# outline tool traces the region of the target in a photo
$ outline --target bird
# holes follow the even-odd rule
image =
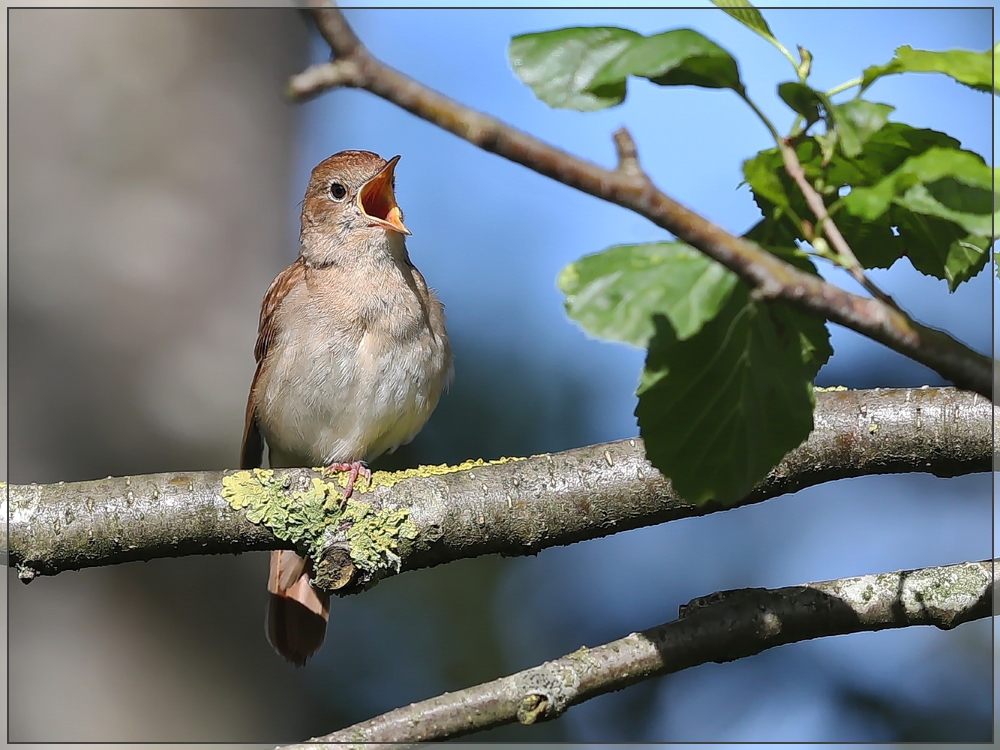
[[[359,477],[371,478],[368,462],[411,441],[421,430],[453,377],[453,364],[442,303],[409,258],[404,238],[410,235],[395,197],[395,168],[400,156],[386,160],[371,151],[348,150],[331,155],[312,170],[301,208],[300,253],[295,261],[275,277],[263,297],[254,354],[257,363],[248,398],[240,464],[243,469],[261,467],[266,443],[271,468],[324,467],[329,471],[349,472],[343,499],[349,498]],[[312,565],[290,549],[271,553],[267,637],[274,649],[290,663],[302,667],[323,643],[329,616],[329,594],[311,586]]]

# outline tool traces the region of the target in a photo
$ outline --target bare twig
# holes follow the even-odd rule
[[[321,743],[346,742],[380,743],[443,740],[518,721],[526,724],[556,718],[573,705],[659,675],[673,673],[708,662],[724,662],[750,656],[777,646],[833,635],[924,625],[947,629],[992,615],[992,591],[996,580],[993,560],[841,579],[771,590],[760,588],[721,592],[695,600],[681,608],[678,620],[593,648],[584,648],[560,658],[509,676],[407,706],[285,750],[319,750]]]
[[[355,496],[379,510],[407,507],[418,536],[395,552],[400,560],[386,563],[366,579],[357,579],[345,567],[345,540],[333,540],[317,566],[327,588],[350,594],[372,580],[409,570],[491,553],[533,554],[544,548],[608,535],[620,531],[724,510],[718,505],[693,506],[677,496],[667,481],[645,460],[642,442],[634,439],[437,475],[418,476],[366,492],[358,488]],[[192,554],[231,553],[288,547],[267,529],[250,522],[221,497],[222,479],[231,472],[155,474],[87,482],[9,486],[9,562],[25,580],[75,569]],[[739,505],[746,505],[835,479],[882,473],[929,472],[943,477],[991,470],[995,411],[990,402],[955,388],[818,392],[814,431],[806,442],[789,454]],[[275,472],[277,484],[293,488],[315,476],[309,469]]]
[[[886,301],[854,295],[797,268],[749,242],[736,237],[671,199],[647,180],[619,169],[606,169],[572,155],[433,91],[374,58],[362,45],[338,9],[325,5],[312,10],[318,29],[330,46],[335,59],[325,66],[316,66],[291,79],[288,90],[292,98],[302,102],[338,85],[365,89],[485,150],[490,151],[579,190],[635,211],[735,272],[759,297],[781,299],[796,307],[859,332],[927,366],[956,385],[992,398],[992,359],[970,349],[943,332],[920,325]]]
[[[314,17],[325,39],[336,57],[355,57],[362,59],[369,56],[367,50],[341,13],[331,14],[324,14],[323,10],[332,7],[332,3],[321,0],[307,0],[306,5],[315,10]]]

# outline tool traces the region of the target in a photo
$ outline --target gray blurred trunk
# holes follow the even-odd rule
[[[12,9],[9,15],[9,170],[10,481],[23,482],[81,479],[113,474],[235,466],[260,299],[271,277],[295,255],[292,170],[297,110],[282,99],[284,81],[307,63],[308,35],[304,19],[294,10],[150,10]],[[290,673],[269,653],[263,635],[264,558],[204,558],[86,572],[25,587],[10,577],[10,741],[259,741],[278,692],[290,726],[301,715]]]

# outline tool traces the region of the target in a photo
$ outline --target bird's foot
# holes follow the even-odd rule
[[[334,473],[349,472],[347,483],[344,489],[343,502],[347,500],[351,497],[356,482],[359,476],[364,476],[370,485],[372,473],[370,469],[366,463],[361,461],[356,461],[352,462],[336,462],[330,464],[325,467],[325,472]]]

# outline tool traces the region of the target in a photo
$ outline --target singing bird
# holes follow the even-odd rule
[[[257,365],[249,394],[241,456],[241,468],[260,467],[266,442],[271,467],[322,467],[349,473],[344,495],[348,499],[359,476],[371,477],[367,462],[412,440],[425,424],[451,378],[453,367],[442,305],[409,258],[403,237],[410,234],[394,194],[394,172],[399,155],[387,161],[369,151],[344,151],[327,158],[312,170],[301,212],[300,256],[274,279],[263,298],[255,354]],[[329,596],[310,584],[310,565],[293,551],[271,552],[267,636],[275,651],[299,667],[321,646],[329,616]]]

